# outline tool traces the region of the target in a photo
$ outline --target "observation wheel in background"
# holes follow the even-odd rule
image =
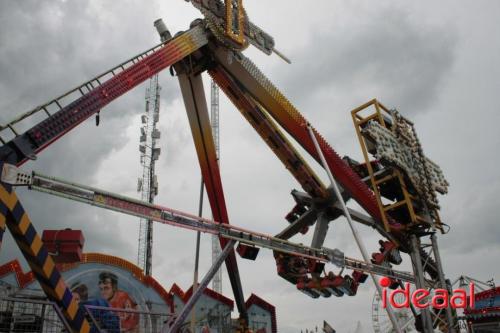
[[[375,292],[373,297],[372,306],[372,325],[375,333],[390,333],[395,332],[391,322],[386,311],[382,306],[382,301],[378,293],[379,292]],[[416,333],[415,324],[415,317],[412,312],[410,308],[404,308],[398,309],[394,308],[394,312],[402,332],[407,333]],[[395,298],[397,302],[402,302],[402,296],[398,294]],[[413,286],[411,290],[414,290]]]
[[[377,291],[375,292],[373,297],[372,306],[372,326],[375,333],[391,333],[395,332],[387,313],[382,305],[382,300]],[[404,333],[418,333],[416,326],[416,318],[411,308],[394,308],[393,306],[394,313],[400,328]],[[399,304],[404,303],[404,296],[398,293],[393,299]],[[444,333],[444,331],[439,328],[439,324],[432,332],[439,333]],[[412,284],[410,286],[410,295],[412,294],[416,287]],[[421,312],[419,309],[415,309],[417,317],[421,317]],[[389,296],[390,290],[388,290],[388,298]],[[432,297],[432,291],[429,297]]]

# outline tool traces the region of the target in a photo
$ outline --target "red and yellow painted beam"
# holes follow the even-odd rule
[[[187,74],[183,73],[178,75],[180,85],[197,154],[202,176],[211,208],[214,220],[220,223],[229,224],[229,221],[220,172],[208,111],[201,75]],[[246,318],[246,311],[238,266],[234,250],[232,250],[225,261],[235,299],[240,315]],[[228,240],[221,237],[219,239],[222,249],[227,244]]]
[[[90,332],[90,325],[86,319],[83,311],[74,298],[70,290],[65,283],[60,273],[28,216],[18,199],[16,194],[9,185],[0,183],[0,228],[3,232],[7,226],[37,279],[48,298],[60,307],[65,318],[70,326],[75,332],[84,333]]]
[[[236,57],[230,52],[220,47],[213,50],[216,60],[231,76],[243,88],[280,124],[309,154],[319,162],[320,159],[307,129],[308,122],[302,115],[271,81],[246,57],[240,53]],[[319,133],[313,129],[315,135],[329,167],[342,187],[349,192],[354,199],[374,218],[382,224],[382,217],[374,194],[360,178],[340,157]]]
[[[98,112],[108,104],[146,80],[156,74],[181,60],[203,46],[208,42],[203,26],[197,26],[170,40],[162,47],[141,59],[89,92],[65,106],[60,110],[0,148],[0,154],[12,164],[21,165],[29,158],[23,154],[19,154],[16,148],[17,142],[21,142],[25,145],[30,145],[34,153],[38,153],[90,117]]]
[[[313,197],[318,198],[326,198],[327,194],[325,186],[321,182],[321,181],[286,137],[260,106],[249,95],[242,91],[230,76],[225,71],[220,65],[208,72],[218,85],[262,138],[290,172],[301,185],[303,189]]]
[[[184,100],[195,147],[203,178],[212,210],[214,220],[221,223],[229,224],[229,220],[224,195],[218,162],[212,134],[211,126],[203,88],[203,84],[200,75],[195,75],[180,74],[178,76]],[[225,245],[227,241],[225,239],[222,245]]]

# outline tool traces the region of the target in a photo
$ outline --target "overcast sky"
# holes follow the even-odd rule
[[[244,4],[252,21],[274,36],[277,48],[292,60],[292,66],[250,48],[245,52],[291,100],[341,155],[349,155],[359,160],[361,156],[349,111],[374,97],[414,120],[426,155],[441,166],[450,184],[449,194],[441,198],[443,221],[451,226],[451,233],[438,237],[446,275],[452,280],[463,273],[481,280],[500,279],[500,225],[496,211],[500,189],[499,164],[500,82],[500,3],[496,1],[282,1],[245,0]],[[143,1],[135,0],[49,1],[0,1],[0,123],[5,123],[16,115],[44,102],[157,43],[158,37],[152,22],[161,17],[173,33],[187,29],[191,20],[201,16],[190,4],[180,0]],[[101,125],[97,128],[91,118],[42,153],[37,161],[25,164],[24,168],[136,197],[136,180],[140,173],[138,144],[139,140],[140,115],[144,108],[144,84],[107,106],[101,113]],[[230,219],[234,225],[275,234],[287,225],[283,217],[294,205],[289,192],[298,185],[236,109],[221,95],[221,169]],[[262,249],[256,262],[238,259],[245,296],[255,293],[277,306],[279,332],[299,332],[328,320],[340,333],[354,330],[358,319],[366,329],[371,328],[371,305],[374,289],[371,282],[361,286],[357,296],[312,300],[277,275],[272,252]],[[160,121],[162,154],[157,167],[160,189],[157,203],[192,213],[197,212],[200,171],[176,78],[165,72],[159,76],[162,88]],[[85,230],[85,251],[109,253],[135,262],[137,254],[138,219],[19,189],[19,194],[38,231],[67,227]],[[167,289],[174,281],[186,290],[192,282],[195,233],[166,226],[155,226],[153,274]],[[325,246],[341,248],[348,256],[361,258],[343,218],[331,224]],[[21,255],[7,234],[0,255],[0,264]],[[210,236],[203,235],[201,273],[210,267]],[[369,250],[375,250],[380,237],[371,230],[360,227]],[[223,286],[226,295],[231,296],[229,281],[224,273]],[[296,236],[294,241],[308,243],[311,237]],[[400,269],[409,269],[406,255]]]

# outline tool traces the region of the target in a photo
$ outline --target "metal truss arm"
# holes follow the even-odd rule
[[[6,161],[12,164],[21,165],[29,159],[36,159],[36,154],[91,116],[99,112],[103,107],[155,74],[177,62],[201,47],[208,42],[203,28],[199,25],[169,41],[160,48],[147,51],[126,63],[119,66],[50,102],[38,107],[5,126],[0,127],[0,132],[8,128],[14,133],[15,137],[7,143],[2,139],[2,143],[6,143],[0,148],[0,161]],[[21,135],[13,127],[15,123],[36,113],[44,109],[48,117]],[[81,97],[62,107],[63,99],[74,92],[80,93]],[[50,114],[48,110],[49,105],[55,106],[57,112]],[[105,82],[101,82],[102,78],[112,77]],[[85,87],[88,92],[83,92]],[[119,74],[114,73],[121,70]]]
[[[320,198],[325,198],[327,195],[326,189],[319,178],[314,172],[268,115],[264,111],[259,104],[254,101],[251,96],[244,92],[240,87],[220,65],[208,72],[217,84],[224,92],[251,125],[301,185],[303,189],[313,197]]]
[[[327,263],[332,263],[340,267],[376,274],[414,283],[414,278],[412,274],[405,272],[347,257],[340,250],[325,248],[318,249],[295,243],[266,234],[255,232],[228,224],[223,224],[162,206],[152,204],[91,187],[36,173],[28,174],[20,171],[15,166],[6,165],[2,171],[2,181],[14,185],[27,185],[30,189],[91,205],[158,222],[178,227],[217,235],[228,240],[234,240],[248,245],[260,247]]]

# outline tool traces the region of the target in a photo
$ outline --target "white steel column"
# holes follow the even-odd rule
[[[351,229],[353,235],[362,255],[365,262],[370,262],[370,260],[364,244],[360,238],[357,230],[351,218],[351,216],[343,199],[338,186],[330,169],[326,161],[323,153],[318,143],[315,135],[310,125],[307,123],[307,128],[320,158],[323,166],[326,171],[331,183],[338,201],[341,205],[345,216]],[[397,320],[393,311],[388,303],[386,309],[394,329],[398,333],[403,333],[399,327]],[[376,278],[374,274],[370,273],[370,275],[376,287],[381,298],[382,296],[382,289]]]

